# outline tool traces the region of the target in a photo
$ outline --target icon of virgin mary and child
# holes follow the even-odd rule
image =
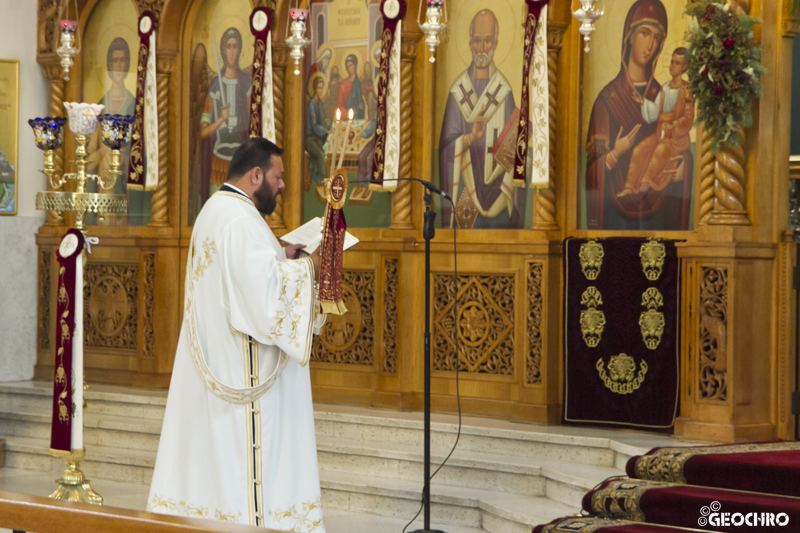
[[[662,84],[655,77],[656,65],[663,51],[668,29],[667,13],[661,0],[637,0],[629,9],[624,26],[620,69],[616,77],[604,87],[595,100],[591,114],[586,148],[587,160],[585,179],[587,229],[644,230],[690,230],[693,167],[690,134],[694,117],[694,104],[688,83],[683,78],[688,61],[686,48],[677,47],[668,59],[670,79]]]

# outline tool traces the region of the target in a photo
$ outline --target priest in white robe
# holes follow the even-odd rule
[[[262,216],[274,210],[278,193],[284,188],[282,150],[266,139],[252,138],[243,142],[232,157],[226,184],[205,205],[195,223],[187,263],[183,320],[147,510],[160,513],[221,520],[280,530],[324,533],[309,368],[312,337],[324,323],[314,291],[319,274],[319,252],[294,260],[301,246],[282,248]]]

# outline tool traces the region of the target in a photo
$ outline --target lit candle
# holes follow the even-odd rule
[[[353,109],[350,109],[348,115],[348,120],[342,145],[342,150],[337,168],[342,168],[345,150],[347,144],[349,133],[353,118]]]
[[[336,113],[336,121],[334,126],[334,130],[332,142],[332,146],[331,161],[329,171],[329,177],[332,177],[335,170],[334,164],[336,160],[336,156],[338,140],[339,126],[340,121],[341,117],[341,112],[339,108],[337,108]]]

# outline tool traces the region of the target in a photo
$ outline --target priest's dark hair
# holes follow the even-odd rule
[[[272,155],[282,156],[285,151],[266,139],[258,137],[251,137],[240,144],[234,153],[229,166],[226,181],[235,181],[257,166],[266,172],[272,167]]]

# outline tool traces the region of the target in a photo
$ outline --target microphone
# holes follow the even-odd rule
[[[437,194],[446,199],[453,205],[453,201],[451,196],[444,192],[440,189],[436,187],[431,183],[420,179],[414,178],[395,178],[383,181],[403,181],[416,182],[420,183],[432,192]],[[358,180],[354,182],[360,185],[369,185],[373,183],[373,182],[366,180]]]

